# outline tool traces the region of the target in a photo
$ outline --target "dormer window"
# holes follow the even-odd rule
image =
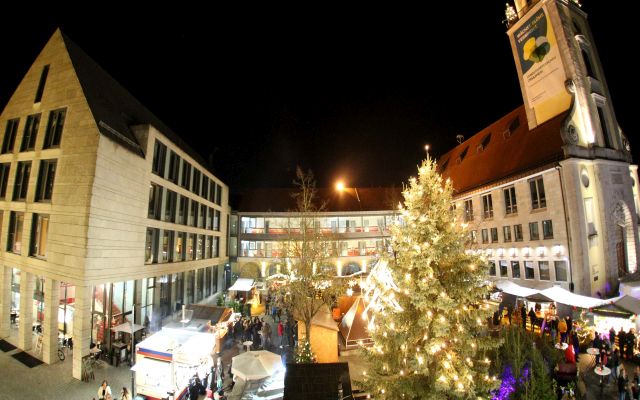
[[[479,153],[485,150],[487,147],[491,139],[491,133],[489,133],[483,138],[481,142],[478,146],[477,148],[477,152]]]
[[[460,154],[458,157],[457,162],[459,165],[462,162],[466,155],[468,150],[468,145]]]

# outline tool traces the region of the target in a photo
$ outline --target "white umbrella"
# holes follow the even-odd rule
[[[280,356],[271,352],[262,350],[260,351],[252,351],[246,352],[232,358],[232,373],[237,376],[246,381],[257,380],[271,376],[283,367]]]
[[[122,332],[131,334],[132,332],[132,325],[130,322],[126,322],[111,328],[112,331],[117,332]],[[133,324],[133,332],[135,332],[144,328],[144,326]]]

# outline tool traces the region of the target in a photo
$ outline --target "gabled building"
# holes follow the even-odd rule
[[[75,44],[58,30],[53,35],[32,65],[0,115],[0,222],[0,337],[17,336],[18,347],[24,350],[32,349],[32,324],[42,325],[44,334],[42,359],[49,364],[57,360],[58,333],[74,338],[73,375],[80,380],[82,357],[89,354],[90,343],[100,343],[108,349],[115,339],[112,327],[131,320],[151,328],[181,305],[205,300],[222,290],[224,265],[227,261],[228,187],[215,176],[201,157],[121,86]],[[17,327],[11,322],[9,313],[16,317]]]
[[[439,159],[439,167],[443,176],[451,179],[455,189],[455,207],[461,220],[468,224],[472,249],[489,260],[492,278],[509,279],[525,286],[536,287],[558,285],[580,294],[605,296],[616,293],[619,278],[636,271],[640,252],[638,237],[639,210],[637,166],[632,164],[629,144],[617,122],[604,74],[585,14],[574,0],[546,0],[534,1],[516,0],[515,9],[508,8],[508,30],[525,104],[458,145]]]

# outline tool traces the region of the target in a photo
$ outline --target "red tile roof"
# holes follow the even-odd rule
[[[500,119],[457,146],[439,158],[438,167],[443,177],[451,179],[457,195],[546,165],[563,158],[563,142],[561,136],[561,127],[566,113],[562,113],[544,124],[529,131],[524,106],[521,106]]]
[[[352,211],[379,211],[395,209],[401,198],[401,189],[397,187],[389,187],[387,188],[356,188],[361,202],[358,202],[354,189],[346,189],[341,194],[332,188],[318,188],[316,206],[319,206],[321,202],[326,201],[325,211],[345,212]],[[297,189],[289,188],[266,188],[249,190],[238,193],[231,201],[233,209],[239,212],[288,212],[296,209],[295,201],[291,195]]]

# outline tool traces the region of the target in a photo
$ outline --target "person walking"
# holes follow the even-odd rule
[[[101,385],[98,390],[98,400],[106,400],[107,396],[111,396],[113,394],[112,393],[107,381],[103,380]]]
[[[620,361],[619,350],[615,349],[612,354],[611,358],[610,359],[611,377],[616,381],[617,381],[618,375],[618,366],[620,365]]]
[[[523,329],[526,331],[526,326],[527,314],[525,305],[523,304],[520,309],[521,317],[521,321]]]
[[[561,341],[562,343],[566,342],[567,336],[567,325],[565,320],[561,318],[558,323],[558,330],[560,334]]]
[[[282,324],[282,320],[280,320],[277,327],[278,339],[279,337],[278,344],[281,349],[283,346],[282,340],[283,340],[284,329],[284,325]]]
[[[132,400],[131,396],[127,388],[125,387],[123,387],[121,392],[121,396],[120,400]]]
[[[621,368],[617,381],[619,400],[625,400],[627,389],[627,383],[626,373],[624,368]]]

